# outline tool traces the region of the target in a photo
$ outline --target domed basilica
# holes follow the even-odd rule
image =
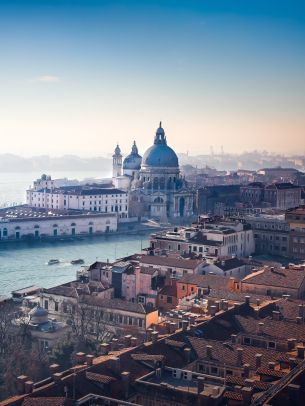
[[[174,150],[167,145],[167,140],[160,121],[160,125],[156,132],[153,145],[144,153],[143,158],[139,155],[135,141],[132,147],[131,153],[123,159],[119,146],[116,147],[113,157],[113,185],[119,189],[128,190],[130,195],[130,216],[145,217],[151,217],[163,221],[172,218],[187,217],[193,215],[193,193],[187,188],[187,184],[180,174],[178,158]]]

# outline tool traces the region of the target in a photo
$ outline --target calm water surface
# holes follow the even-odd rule
[[[21,243],[0,245],[0,295],[7,294],[16,289],[35,284],[45,288],[73,280],[79,266],[70,265],[70,260],[80,258],[84,259],[86,264],[92,263],[97,259],[102,261],[111,260],[140,251],[142,246],[148,246],[148,236],[125,236],[111,235],[91,238],[80,241],[39,243]],[[42,171],[34,173],[0,173],[0,206],[7,203],[20,203],[25,201],[25,189],[31,184],[33,180],[41,176]],[[61,173],[51,173],[53,178],[67,177],[74,179],[82,179],[91,177],[98,178],[107,177],[107,173],[103,172]],[[47,265],[48,260],[53,258],[62,260],[60,264],[51,266]]]

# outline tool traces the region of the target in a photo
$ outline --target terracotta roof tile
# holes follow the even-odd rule
[[[262,285],[286,288],[299,289],[303,283],[305,279],[305,274],[304,270],[276,268],[264,268],[260,270],[245,277],[241,282],[241,283]]]

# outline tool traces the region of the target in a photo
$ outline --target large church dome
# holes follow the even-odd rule
[[[123,162],[123,169],[128,170],[139,170],[141,166],[142,158],[138,153],[138,149],[135,142],[134,142],[131,153],[127,156],[125,158]]]
[[[178,158],[174,150],[167,145],[167,141],[165,135],[164,129],[162,127],[160,121],[160,125],[157,130],[154,142],[154,145],[149,148],[145,153],[142,160],[142,166],[151,167],[175,167],[175,168],[179,166],[178,162]]]

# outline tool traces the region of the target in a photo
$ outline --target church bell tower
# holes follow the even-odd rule
[[[114,178],[122,175],[122,156],[120,148],[118,144],[117,145],[114,152],[113,159],[113,170],[112,177]]]

